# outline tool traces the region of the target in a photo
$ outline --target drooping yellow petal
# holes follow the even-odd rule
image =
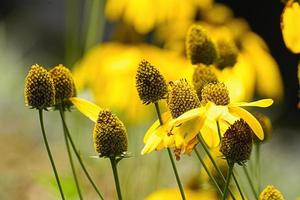
[[[256,118],[250,113],[244,109],[239,107],[229,107],[229,111],[230,113],[239,117],[246,121],[247,123],[253,131],[257,137],[261,140],[263,140],[264,139],[264,135],[263,130],[260,124]]]
[[[287,47],[288,48],[294,53],[300,53],[300,7],[299,2],[295,1],[289,1],[286,5],[283,11],[281,19],[281,27],[284,41]]]
[[[89,101],[82,99],[83,98],[71,97],[73,98],[69,98],[69,99],[79,111],[87,117],[94,122],[96,122],[100,111],[103,110],[100,107],[93,103]]]
[[[198,116],[198,117],[195,118],[189,121],[188,121],[181,125],[177,128],[175,128],[177,133],[175,134],[179,134],[182,135],[182,136],[186,142],[188,142],[190,141],[198,135],[199,131],[203,125],[204,123],[203,117]]]
[[[271,99],[263,99],[261,100],[260,100],[252,102],[242,102],[232,103],[228,106],[231,107],[235,107],[240,106],[244,107],[248,106],[263,107],[268,107],[272,105],[273,104],[273,100]]]
[[[150,136],[160,125],[160,124],[159,120],[156,120],[147,131],[144,137],[144,143],[146,143]],[[161,115],[164,125],[165,124],[171,119],[171,115],[170,112],[166,112]]]
[[[159,136],[154,133],[154,134],[151,135],[147,141],[147,142],[141,152],[142,155],[149,153],[156,149],[159,144],[162,140],[162,137]]]

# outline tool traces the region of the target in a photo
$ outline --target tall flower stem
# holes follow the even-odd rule
[[[255,190],[253,182],[245,165],[243,165],[243,169],[245,174],[250,186],[254,196],[255,196],[256,199],[258,199],[258,196]]]
[[[260,143],[258,143],[254,146],[256,146],[256,167],[257,171],[256,169],[257,175],[256,173],[257,181],[257,190],[258,192],[261,191],[261,179],[260,174],[261,170],[260,165],[260,145],[261,147]]]
[[[183,187],[179,176],[178,173],[174,160],[174,159],[171,152],[170,148],[167,148],[168,153],[172,166],[177,182],[178,186],[179,187],[182,199],[184,200],[186,199]],[[161,116],[159,106],[157,101],[155,104],[155,106],[157,114],[160,124],[161,125],[163,125],[163,122]]]
[[[242,199],[243,200],[245,200],[245,198],[242,191],[237,179],[234,172],[232,172],[232,175],[235,183],[237,187],[239,192]]]
[[[197,157],[201,163],[206,172],[215,185],[218,190],[218,191],[222,197],[223,193],[221,189],[215,179],[212,175],[210,171],[208,169],[206,165],[201,157],[201,156],[197,149],[195,148],[194,147],[195,154],[196,152]]]
[[[236,178],[235,177],[234,173],[233,172],[233,176],[235,184],[237,187],[241,197],[242,197],[243,200],[244,198],[244,196],[242,191]],[[222,139],[220,126],[218,120],[216,122],[219,138],[220,142],[221,140]],[[224,180],[225,182],[225,179],[223,175],[219,169],[219,172]],[[211,158],[212,162],[214,162],[212,156]],[[215,167],[216,167],[218,168],[216,164]],[[228,165],[229,167],[229,164],[227,161]],[[229,190],[231,194],[232,194],[230,190]],[[202,140],[203,142],[203,139]]]
[[[117,164],[116,159],[115,157],[110,157],[110,160],[113,172],[115,183],[116,188],[118,197],[119,200],[122,200],[122,196],[121,191],[119,180],[117,168]]]
[[[89,174],[89,173],[86,168],[77,150],[74,142],[71,136],[65,121],[64,116],[62,112],[60,112],[61,118],[63,123],[64,129],[67,135],[70,142],[72,148],[82,168],[86,176],[96,192],[98,194],[99,198],[103,200],[104,199],[102,195],[98,189],[96,185]]]
[[[56,180],[61,196],[62,200],[66,200],[65,199],[62,188],[60,182],[59,178],[54,161],[52,155],[48,142],[44,127],[43,118],[43,110],[41,109],[39,109],[39,119],[41,128],[44,141],[48,155],[49,158],[51,163],[52,167]]]
[[[63,122],[62,122],[64,134],[64,138],[65,142],[68,155],[71,167],[72,172],[74,179],[76,187],[79,197],[79,199],[83,199],[80,188],[78,181],[78,180],[75,169],[73,160],[72,155],[70,149],[68,138],[67,134],[66,129]],[[64,118],[64,113],[62,105],[61,105],[59,109],[60,114],[61,118]]]
[[[225,200],[226,198],[229,187],[229,184],[231,176],[233,171],[234,163],[229,162],[229,167],[227,176],[224,190],[222,198],[222,200]]]
[[[226,182],[226,180],[223,174],[220,169],[216,163],[209,150],[202,137],[201,133],[197,135],[197,138],[202,147],[208,156],[214,167],[218,173],[221,177],[224,183]],[[235,200],[235,198],[231,191],[229,190],[231,196],[233,200]]]

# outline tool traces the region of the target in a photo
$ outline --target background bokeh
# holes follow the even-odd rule
[[[105,12],[105,7],[118,1],[86,0],[47,0],[43,1],[33,0],[2,0],[0,4],[0,143],[1,160],[0,165],[0,199],[16,200],[58,199],[58,194],[40,132],[37,111],[25,107],[23,94],[24,78],[31,65],[37,63],[49,68],[61,63],[74,70],[80,84],[79,96],[102,103],[103,96],[97,97],[93,93],[110,92],[105,90],[114,81],[124,82],[135,75],[123,69],[128,63],[134,66],[138,57],[150,57],[157,63],[169,64],[166,60],[172,61],[174,65],[184,65],[182,54],[178,55],[178,51],[173,52],[157,38],[160,23],[152,28],[136,28],[130,21],[112,20],[114,14]],[[300,196],[299,186],[300,146],[300,113],[297,108],[299,87],[297,77],[297,66],[300,56],[291,53],[284,45],[280,28],[280,16],[284,6],[280,1],[230,1],[217,1],[229,6],[236,17],[241,17],[247,20],[252,30],[261,36],[269,47],[270,53],[278,64],[283,83],[284,97],[267,111],[273,122],[273,139],[262,147],[262,176],[263,186],[270,183],[278,187],[287,199],[295,199]],[[143,145],[142,139],[145,132],[155,119],[154,107],[139,105],[145,110],[144,117],[136,117],[135,104],[126,103],[127,97],[137,94],[128,92],[135,90],[134,81],[124,84],[132,89],[120,88],[103,107],[108,107],[119,115],[128,128],[129,148],[132,158],[124,159],[119,166],[125,199],[143,199],[152,192],[160,188],[176,187],[176,184],[165,151],[155,152],[145,156],[139,155]],[[67,120],[72,134],[88,167],[101,190],[108,199],[114,199],[114,184],[108,160],[90,158],[94,154],[91,132],[94,124],[75,110],[67,114]],[[68,199],[76,199],[76,191],[73,183],[64,145],[61,123],[57,112],[48,112],[45,116],[46,128],[57,165],[62,178],[63,186],[67,190]],[[92,47],[101,48],[101,44],[107,49],[102,58],[97,58],[92,69],[97,71],[81,70],[100,82],[95,89],[88,88],[89,84],[80,82],[80,66],[86,65],[87,56],[90,51],[97,51]],[[199,173],[200,166],[198,161],[192,153],[191,157],[185,156],[177,163],[184,185]],[[89,199],[96,199],[96,195],[80,171],[84,194]],[[132,13],[137,16],[149,13],[155,6],[144,14],[143,10],[148,7],[137,7]],[[108,67],[116,63],[120,64],[120,68],[112,69]],[[176,1],[166,1],[166,7],[171,6]],[[128,109],[120,109],[120,105],[128,106]],[[200,14],[195,11],[194,19]],[[115,74],[114,70],[123,73]],[[114,58],[120,59],[117,63]],[[182,74],[189,73],[183,70]],[[191,9],[187,6],[182,8]]]

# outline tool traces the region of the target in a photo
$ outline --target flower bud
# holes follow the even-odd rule
[[[33,108],[41,109],[45,109],[54,105],[55,101],[55,91],[53,81],[50,75],[47,70],[42,67],[38,65],[33,65],[25,79],[25,87],[24,91],[25,101],[26,106],[30,106]]]
[[[220,151],[230,163],[237,163],[241,165],[246,162],[249,158],[251,153],[252,147],[252,135],[254,134],[252,130],[246,122],[242,119],[240,119],[230,126],[226,131],[221,141]]]
[[[207,33],[200,25],[194,24],[189,29],[187,33],[186,40],[186,50],[188,59],[190,60],[192,64],[199,64],[201,63],[207,65],[213,64],[216,61],[217,57],[217,52],[214,44],[211,39],[208,35]]]
[[[162,99],[164,99],[166,95],[167,91],[167,86],[164,78],[158,70],[146,60],[142,60],[139,65],[136,76],[136,86],[140,99],[142,100],[143,104],[155,103]]]
[[[100,154],[98,155],[101,157],[115,157],[120,156],[126,152],[128,147],[127,134],[126,129],[124,125],[119,119],[116,115],[112,114],[109,110],[101,110],[94,128],[93,135],[94,145],[96,152]]]
[[[185,79],[181,79],[181,80],[169,83],[170,87],[169,93],[168,94],[167,103],[173,118],[177,118],[178,117],[184,113],[192,109],[196,108],[200,106],[200,102],[197,96],[196,92],[188,83]]]
[[[238,50],[234,43],[235,42],[224,41],[226,40],[221,40],[217,42],[217,46],[219,58],[217,63],[217,67],[220,69],[224,69],[226,67],[231,67],[235,65],[237,61],[238,54]]]
[[[280,191],[276,189],[273,185],[268,185],[261,193],[259,196],[259,200],[284,200],[284,199]]]
[[[201,92],[201,102],[204,106],[208,101],[210,101],[217,105],[228,105],[230,102],[229,92],[225,84],[223,83],[209,83],[204,86]]]

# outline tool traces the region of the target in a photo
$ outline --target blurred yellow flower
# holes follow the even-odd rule
[[[300,5],[299,1],[289,0],[286,4],[281,17],[281,25],[282,33],[285,44],[289,50],[293,52],[294,53],[300,53]]]
[[[162,189],[157,191],[156,191],[151,194],[147,197],[146,196],[146,200],[182,200],[179,190],[175,189]],[[219,198],[213,190],[196,190],[196,191],[188,189],[185,189],[185,191],[186,199],[191,200],[216,200]]]
[[[160,49],[156,47],[144,44],[136,45],[127,45],[116,43],[109,43],[105,44],[102,44],[89,51],[85,56],[74,68],[73,75],[76,86],[79,92],[82,92],[86,87],[91,93],[93,98],[92,100],[102,107],[108,107],[124,115],[129,121],[137,123],[146,119],[152,114],[152,109],[149,107],[144,107],[140,102],[135,86],[135,80],[136,72],[139,62],[144,58],[151,61],[158,69],[165,78],[167,82],[171,80],[176,80],[185,77],[191,79],[193,68],[187,61],[173,52]]]
[[[107,18],[114,21],[122,19],[124,22],[133,26],[137,32],[142,33],[146,33],[150,32],[153,28],[160,24],[171,23],[183,20],[192,19],[199,8],[204,9],[211,6],[213,0],[184,0],[186,1],[178,0],[163,0],[165,1],[157,0],[108,0],[106,4],[105,10],[105,14]]]

